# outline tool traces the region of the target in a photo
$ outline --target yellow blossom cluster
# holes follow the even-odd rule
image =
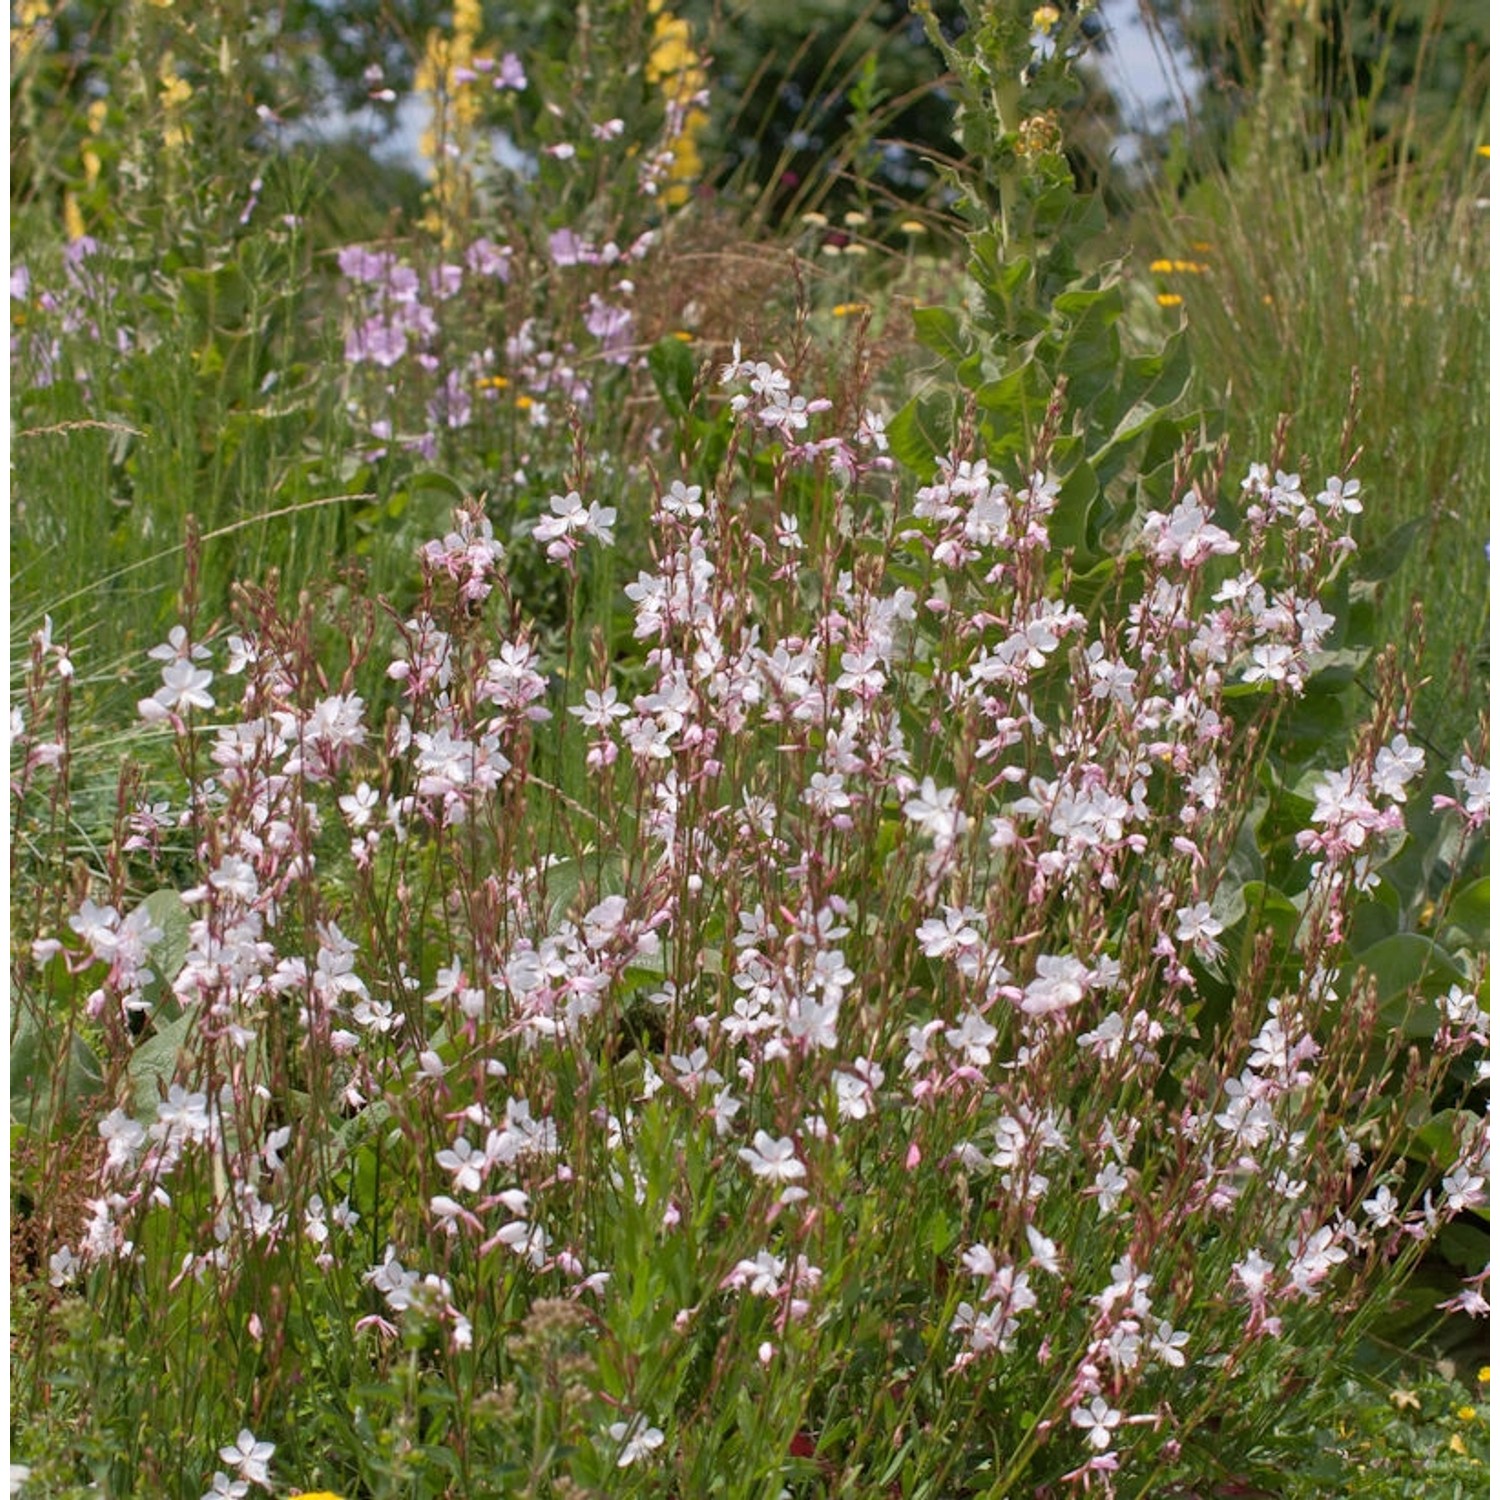
[[[434,29],[428,33],[414,79],[417,91],[431,98],[432,122],[419,138],[419,151],[434,167],[434,181],[430,192],[431,206],[422,224],[449,244],[456,236],[472,192],[470,161],[483,103],[475,62],[492,58],[490,52],[478,46],[482,25],[481,0],[455,0],[451,36]]]
[[[673,159],[667,174],[668,185],[661,195],[666,204],[673,206],[686,202],[693,184],[701,175],[704,167],[697,142],[708,122],[708,114],[697,101],[708,83],[704,58],[694,48],[688,22],[667,12],[664,0],[650,0],[648,12],[652,18],[652,38],[645,69],[646,82],[659,89],[668,107],[669,133],[668,145]]]
[[[1175,258],[1159,258],[1150,262],[1149,271],[1155,275],[1205,275],[1212,269],[1206,261]],[[1164,292],[1157,293],[1156,302],[1164,309],[1183,305],[1183,297],[1176,292]],[[1194,242],[1191,248],[1196,252],[1205,252],[1212,248],[1207,242]]]

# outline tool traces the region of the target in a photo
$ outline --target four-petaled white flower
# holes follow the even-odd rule
[[[617,1467],[624,1468],[647,1456],[662,1445],[665,1440],[663,1432],[657,1427],[646,1425],[643,1417],[637,1416],[627,1421],[621,1421],[610,1424],[608,1431],[611,1440],[623,1446],[616,1461]]]
[[[1075,1407],[1071,1413],[1071,1420],[1074,1425],[1084,1429],[1089,1443],[1101,1452],[1112,1445],[1112,1430],[1119,1426],[1123,1415],[1118,1409],[1112,1408],[1104,1397],[1095,1395],[1087,1407]]]
[[[796,1156],[795,1143],[785,1136],[775,1140],[762,1130],[756,1132],[751,1147],[741,1148],[738,1154],[756,1176],[775,1182],[789,1182],[804,1178],[807,1169]]]
[[[270,1488],[269,1463],[276,1446],[270,1442],[258,1441],[248,1429],[242,1429],[233,1445],[225,1446],[219,1450],[219,1457],[227,1464],[237,1469],[242,1480]]]

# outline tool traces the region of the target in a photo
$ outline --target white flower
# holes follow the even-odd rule
[[[805,1166],[796,1158],[794,1141],[786,1137],[773,1139],[765,1131],[757,1131],[750,1148],[741,1148],[738,1154],[756,1176],[776,1182],[788,1182],[803,1178],[806,1174]]]
[[[1112,1442],[1112,1430],[1119,1425],[1123,1416],[1119,1410],[1112,1408],[1102,1396],[1094,1396],[1087,1408],[1075,1407],[1071,1413],[1071,1422],[1085,1431],[1089,1444],[1101,1451],[1110,1447]]]
[[[1325,489],[1314,497],[1316,503],[1336,513],[1359,514],[1363,509],[1362,503],[1357,497],[1361,488],[1359,480],[1344,480],[1336,475],[1327,479]]]
[[[617,1467],[623,1468],[648,1455],[664,1443],[664,1433],[654,1426],[643,1426],[644,1418],[638,1416],[628,1421],[622,1421],[611,1424],[608,1429],[609,1436],[615,1442],[623,1445],[617,1461]]]
[[[219,1451],[219,1457],[227,1464],[237,1468],[242,1480],[270,1488],[269,1463],[275,1448],[274,1444],[257,1440],[248,1429],[241,1429],[234,1445],[222,1447]]]

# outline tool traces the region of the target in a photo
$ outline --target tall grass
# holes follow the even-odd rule
[[[1392,71],[1394,35],[1364,40],[1374,73],[1364,93],[1354,92],[1356,13],[1350,9],[1227,6],[1212,111],[1181,129],[1135,235],[1141,261],[1173,264],[1148,276],[1157,294],[1179,298],[1193,352],[1195,381],[1205,396],[1222,402],[1231,441],[1269,449],[1282,415],[1296,411],[1296,450],[1285,454],[1290,468],[1307,452],[1336,450],[1346,430],[1354,433],[1366,503],[1359,534],[1367,546],[1387,545],[1397,566],[1379,601],[1383,636],[1405,639],[1411,603],[1426,602],[1427,685],[1419,695],[1416,722],[1433,743],[1448,750],[1472,730],[1487,700],[1489,469],[1489,193],[1487,60],[1476,56],[1446,112],[1434,115],[1426,77],[1440,51],[1442,7],[1425,8],[1412,76],[1399,93],[1385,81]]]

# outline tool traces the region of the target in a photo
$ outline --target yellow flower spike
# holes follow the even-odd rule
[[[84,237],[86,231],[82,213],[72,192],[64,192],[64,224],[66,236],[70,243],[75,242]]]
[[[174,59],[169,52],[162,60],[158,70],[158,78],[161,85],[160,94],[162,105],[169,110],[179,108],[187,103],[192,96],[193,91],[190,85],[176,73]]]

